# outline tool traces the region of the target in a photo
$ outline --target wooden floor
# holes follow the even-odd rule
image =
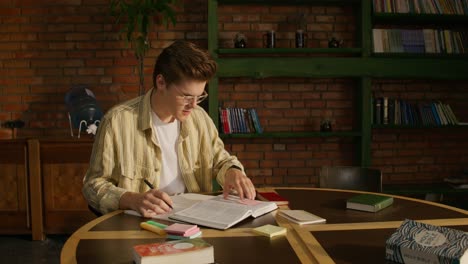
[[[32,241],[31,235],[0,235],[0,263],[27,263],[34,264],[39,263],[56,264],[60,263],[60,253],[65,242],[69,236],[67,235],[48,235],[46,240],[42,241]]]

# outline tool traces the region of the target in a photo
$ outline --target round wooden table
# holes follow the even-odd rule
[[[275,211],[255,219],[249,218],[227,230],[203,229],[202,238],[214,246],[215,259],[217,263],[374,263],[385,263],[385,241],[406,218],[430,224],[449,227],[461,230],[468,231],[468,211],[432,202],[398,196],[394,196],[394,204],[376,213],[370,213],[346,209],[346,199],[363,192],[344,190],[309,188],[262,188],[261,191],[275,191],[289,200],[289,209],[302,209],[327,219],[327,224],[304,225],[300,226],[289,222],[280,216],[277,216]],[[72,234],[63,247],[61,254],[61,263],[133,263],[132,252],[133,245],[164,241],[165,238],[140,228],[139,223],[148,219],[125,214],[119,210],[100,217],[88,223]],[[286,227],[288,231],[286,236],[276,237],[272,239],[254,234],[251,229],[266,224],[275,224]]]

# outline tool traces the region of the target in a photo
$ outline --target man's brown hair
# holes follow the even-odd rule
[[[217,64],[209,53],[205,50],[190,42],[182,40],[178,40],[164,49],[157,59],[155,65],[153,73],[153,84],[156,88],[156,77],[159,73],[163,76],[167,84],[177,83],[182,80],[208,81],[215,75],[217,68]]]

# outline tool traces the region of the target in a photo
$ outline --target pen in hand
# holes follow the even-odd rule
[[[146,179],[144,179],[145,184],[151,189],[154,189],[154,186]],[[172,210],[174,208],[164,200],[162,199]]]

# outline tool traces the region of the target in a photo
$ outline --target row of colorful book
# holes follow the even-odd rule
[[[257,112],[254,108],[244,109],[246,108],[220,108],[219,113],[221,124],[223,134],[242,133],[256,133],[258,134],[263,132],[262,126],[261,126]]]
[[[456,15],[463,15],[468,14],[468,0],[373,0],[374,12],[379,13],[403,13],[426,14],[433,14]]]
[[[458,54],[462,54],[468,52],[468,32],[455,31],[442,29],[389,29],[375,28],[373,31],[373,36],[374,52],[379,53],[385,52],[390,53],[435,53]]]
[[[445,104],[440,102],[426,102],[410,103],[404,100],[385,97],[373,98],[373,103],[372,120],[375,125],[396,125],[425,126],[435,126],[458,125],[460,124],[452,109],[449,104]]]

